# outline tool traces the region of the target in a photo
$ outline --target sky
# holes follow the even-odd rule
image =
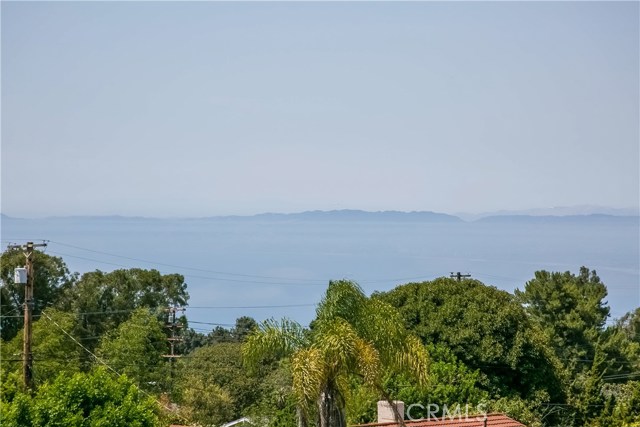
[[[614,207],[639,206],[639,4],[606,2],[458,2],[256,3],[188,2],[1,2],[1,209],[4,214],[31,217],[54,215],[130,215],[172,217],[341,209],[472,212],[591,204]]]

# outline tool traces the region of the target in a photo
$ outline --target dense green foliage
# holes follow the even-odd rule
[[[236,320],[235,327],[228,329],[217,325],[210,333],[206,334],[197,332],[192,329],[188,329],[183,333],[182,340],[178,347],[182,353],[188,353],[200,347],[221,343],[238,343],[243,341],[249,333],[258,327],[257,322],[252,317],[242,316]]]
[[[53,309],[46,309],[38,321],[34,322],[32,334],[32,351],[34,359],[34,366],[33,373],[36,384],[42,384],[47,380],[55,378],[61,371],[70,374],[80,371],[81,361],[86,355],[71,337],[61,332],[61,330],[72,331],[77,323],[76,317],[72,314],[63,312]],[[3,342],[0,351],[2,362],[0,369],[3,378],[13,375],[21,375],[22,369],[21,356],[23,348],[23,334],[18,334],[8,342]],[[3,387],[9,383],[3,381]]]
[[[109,365],[118,372],[127,375],[135,384],[144,389],[151,390],[165,390],[167,378],[166,364],[163,355],[168,353],[168,347],[163,325],[148,309],[141,308],[131,313],[130,318],[121,324],[115,329],[104,335],[97,350],[97,355],[107,361]]]
[[[608,317],[607,289],[596,274],[583,267],[577,274],[540,271],[514,295],[474,280],[457,281],[445,278],[409,284],[367,297],[355,283],[344,281],[331,282],[308,329],[288,320],[258,322],[243,316],[230,328],[217,327],[206,335],[190,329],[186,317],[179,318],[183,340],[175,347],[183,357],[172,364],[167,358],[169,329],[165,327],[167,305],[187,305],[189,296],[182,275],[164,275],[155,270],[134,269],[71,275],[62,259],[35,252],[36,284],[33,331],[34,391],[27,394],[22,387],[22,286],[13,284],[13,268],[25,263],[21,252],[6,252],[2,256],[0,375],[0,424],[11,426],[163,426],[170,422],[218,425],[247,415],[259,425],[275,427],[332,426],[374,421],[378,399],[399,399],[407,403],[438,404],[443,415],[443,406],[478,408],[506,413],[530,427],[640,427],[640,307],[614,322]],[[411,416],[426,415],[418,407]]]
[[[378,294],[377,297],[397,308],[405,320],[407,327],[415,332],[425,343],[434,343],[445,346],[459,359],[472,369],[478,369],[488,381],[489,390],[494,396],[515,395],[526,398],[542,390],[555,400],[562,398],[561,380],[555,372],[558,361],[549,350],[549,343],[542,331],[530,321],[523,307],[508,293],[472,280],[458,281],[442,277],[431,282],[415,283],[400,286],[387,293]]]
[[[542,270],[535,273],[535,278],[527,283],[524,291],[515,290],[516,297],[527,307],[527,311],[534,321],[542,328],[550,339],[550,344],[560,359],[574,361],[593,360],[599,335],[602,330],[610,310],[603,301],[607,294],[606,288],[595,273],[583,267],[577,276],[570,273],[550,273]],[[576,366],[571,367],[571,371],[575,373],[589,366],[588,362],[578,362]]]
[[[156,270],[129,269],[131,270],[118,270],[108,273],[97,271],[85,274],[72,286],[67,287],[60,296],[58,305],[61,309],[75,313],[79,316],[80,320],[78,333],[82,336],[91,337],[101,336],[108,331],[112,331],[129,318],[131,312],[138,308],[146,308],[159,313],[167,307],[175,305],[181,306],[186,305],[189,298],[183,276],[176,274],[163,275]],[[92,349],[97,341],[88,341],[88,346]]]
[[[152,427],[161,425],[156,404],[152,398],[142,395],[136,386],[131,384],[126,377],[114,378],[105,368],[97,368],[91,372],[69,375],[63,372],[53,381],[40,387],[33,396],[19,391],[0,406],[0,424],[7,427]]]
[[[259,366],[259,374],[250,374],[244,367],[240,342],[228,342],[200,347],[181,360],[178,388],[181,392],[176,398],[188,411],[187,418],[206,424],[215,425],[253,413],[259,413],[270,405],[282,408],[282,403],[271,399],[272,394],[283,388],[285,400],[290,391],[290,381],[282,381],[283,368],[276,363]]]

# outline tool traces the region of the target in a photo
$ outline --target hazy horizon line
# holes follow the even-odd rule
[[[16,215],[0,211],[0,215],[7,218],[36,220],[41,219],[72,218],[105,218],[110,217],[144,219],[196,219],[219,218],[248,218],[260,216],[273,215],[290,216],[313,213],[344,213],[349,212],[354,213],[377,214],[391,213],[402,214],[426,214],[445,215],[462,219],[477,219],[490,216],[556,216],[560,217],[569,216],[603,215],[618,216],[640,216],[640,206],[616,207],[584,204],[586,205],[573,205],[546,207],[537,207],[522,209],[503,209],[473,212],[469,211],[458,211],[452,212],[432,210],[403,210],[395,209],[373,210],[354,208],[332,209],[313,209],[294,211],[263,211],[252,213],[225,213],[198,215],[150,215],[111,213],[95,213],[32,215]]]

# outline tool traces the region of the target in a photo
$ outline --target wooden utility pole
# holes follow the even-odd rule
[[[24,320],[23,357],[23,380],[25,388],[29,390],[33,388],[33,359],[31,350],[32,332],[32,313],[34,304],[33,300],[34,278],[33,252],[35,247],[46,247],[47,243],[35,244],[32,242],[28,242],[24,245],[9,245],[7,249],[18,249],[22,250],[26,258],[27,282],[25,285],[24,310]]]
[[[174,367],[175,359],[182,356],[175,354],[175,343],[183,340],[176,336],[176,330],[183,326],[177,323],[176,314],[179,311],[184,312],[186,308],[182,308],[173,306],[164,310],[169,313],[168,316],[166,327],[170,328],[171,332],[171,336],[167,339],[170,345],[170,354],[164,355],[162,357],[168,358],[170,362],[170,394],[173,390],[174,374]]]
[[[456,278],[458,282],[462,281],[462,278],[469,278],[472,276],[469,274],[461,274],[461,272],[456,272],[458,273],[451,272],[450,274],[450,278]]]

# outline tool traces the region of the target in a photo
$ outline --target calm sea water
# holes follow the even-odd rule
[[[99,269],[105,271],[129,267],[155,268],[165,273],[179,273],[185,276],[191,298],[187,315],[191,320],[201,323],[191,325],[203,331],[213,328],[213,324],[231,325],[240,315],[249,315],[259,320],[286,316],[307,324],[314,316],[314,306],[255,308],[242,308],[253,306],[277,306],[313,304],[319,301],[330,279],[348,278],[357,281],[367,293],[388,290],[402,283],[431,279],[459,271],[509,292],[523,287],[538,269],[576,272],[583,265],[596,270],[609,289],[608,301],[614,318],[640,306],[640,230],[637,218],[564,221],[519,221],[439,223],[389,221],[266,220],[262,219],[192,220],[166,220],[111,218],[81,218],[22,220],[4,218],[1,225],[2,244],[44,239],[50,240],[47,253],[63,257],[72,271],[85,272]]]

